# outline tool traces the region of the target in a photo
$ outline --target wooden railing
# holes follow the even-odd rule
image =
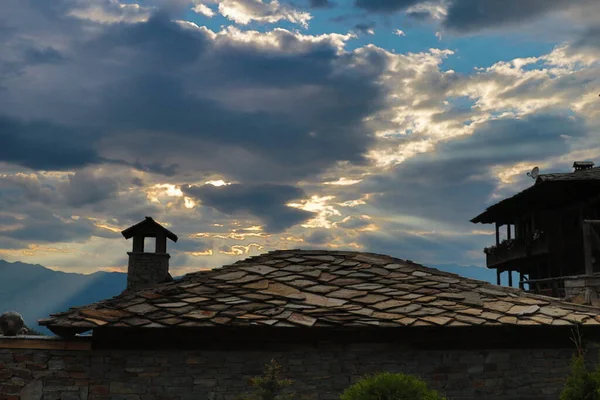
[[[519,282],[519,287],[529,292],[537,294],[545,295],[553,297],[564,297],[565,295],[564,282],[566,277],[551,277],[553,278],[531,279],[525,279]],[[528,288],[525,288],[525,285],[528,285]]]
[[[532,256],[544,254],[548,252],[548,244],[546,238],[540,238],[536,240],[526,241],[519,239],[513,239],[510,241],[501,243],[499,246],[494,246],[486,251],[486,263],[488,267],[492,267],[498,265],[511,261],[517,260]]]

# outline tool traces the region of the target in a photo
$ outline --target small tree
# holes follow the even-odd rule
[[[593,371],[589,371],[585,364],[585,359],[586,351],[583,347],[581,335],[578,328],[573,333],[572,341],[575,343],[576,351],[573,356],[571,364],[571,373],[566,382],[559,400],[600,400],[600,364],[596,366]]]
[[[374,375],[368,376],[359,381],[345,390],[341,396],[341,400],[446,400],[439,393],[428,388],[427,384],[423,381],[413,376],[399,373],[380,373]]]
[[[263,376],[255,377],[250,379],[250,385],[257,389],[256,393],[242,395],[239,399],[242,400],[290,400],[296,397],[294,393],[286,394],[282,393],[285,388],[291,385],[294,381],[287,379],[281,379],[281,366],[273,359],[265,367],[264,374]]]

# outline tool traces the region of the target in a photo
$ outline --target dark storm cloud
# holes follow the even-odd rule
[[[88,40],[86,35],[70,35],[75,38],[66,63],[52,66],[52,80],[46,86],[56,85],[54,95],[62,100],[52,105],[54,121],[32,124],[9,119],[0,130],[0,144],[17,150],[0,152],[0,160],[40,169],[72,168],[108,161],[130,165],[142,170],[172,176],[194,171],[198,173],[220,172],[242,181],[281,181],[298,180],[318,173],[342,160],[359,164],[367,162],[364,155],[373,140],[362,122],[365,117],[384,107],[385,90],[376,82],[384,66],[344,68],[356,64],[352,53],[340,54],[332,40],[303,41],[298,39],[293,32],[275,31],[270,34],[280,45],[267,48],[258,41],[236,41],[224,35],[216,39],[204,30],[182,26],[169,20],[164,14],[156,14],[146,22],[96,25],[98,33]],[[61,131],[64,138],[49,147],[50,133]],[[16,87],[8,87],[4,101],[8,102],[19,93]],[[81,125],[82,121],[93,128],[94,138],[85,134],[91,130]],[[22,103],[33,103],[36,99],[20,99]],[[82,33],[89,22],[80,21]],[[82,85],[71,85],[74,80]]]
[[[107,233],[95,226],[90,220],[81,218],[81,219],[66,222],[52,215],[44,215],[46,216],[29,217],[20,222],[24,226],[13,229],[9,229],[1,232],[1,236],[13,240],[29,243],[46,243],[75,242],[80,243],[86,241],[92,236],[96,236],[107,237]]]
[[[589,28],[582,32],[578,38],[568,47],[568,51],[572,53],[578,51],[590,51],[596,54],[600,51],[600,25],[596,25]]]
[[[203,252],[211,249],[215,246],[213,241],[202,240],[185,237],[180,237],[177,243],[171,245],[173,249],[179,252]]]
[[[429,19],[433,16],[432,15],[429,11],[407,11],[407,15],[412,18],[418,21],[424,21]]]
[[[248,214],[256,217],[265,224],[265,230],[269,232],[281,232],[288,228],[306,221],[312,217],[313,213],[286,206],[289,201],[305,198],[305,194],[302,190],[293,186],[269,184],[247,185],[238,184],[226,185],[219,187],[207,184],[202,186],[182,186],[181,190],[185,194],[201,201],[204,206],[211,207],[223,213],[230,215]]]
[[[201,35],[194,35],[183,29],[176,23],[171,22],[167,13],[160,11],[151,16],[146,22],[133,24],[114,24],[108,27],[100,37],[86,44],[87,50],[93,54],[114,54],[120,51],[125,50],[134,52],[135,62],[141,65],[152,63],[151,67],[157,71],[170,66],[175,67],[191,63],[196,60],[206,49],[208,43],[205,37]]]
[[[60,52],[53,48],[49,47],[44,48],[40,49],[38,48],[30,47],[25,50],[23,54],[24,62],[27,65],[52,64],[58,64],[66,61],[66,59]]]
[[[118,185],[117,181],[110,177],[104,177],[98,176],[86,171],[80,170],[73,175],[68,177],[69,181],[63,193],[67,204],[74,207],[80,207],[86,205],[95,204],[115,196],[118,189]]]
[[[490,27],[520,24],[529,21],[553,11],[564,9],[573,4],[572,0],[530,0],[526,1],[518,0],[488,0],[484,1],[476,0],[455,0],[450,3],[447,16],[444,24],[449,28],[457,31],[466,32],[476,31]]]
[[[377,25],[373,22],[369,22],[371,23],[360,23],[355,25],[354,28],[356,30],[362,34],[370,34],[370,30],[371,32],[375,27]]]
[[[60,170],[81,167],[102,161],[93,147],[92,137],[75,129],[55,124],[48,121],[34,121],[28,122],[13,118],[0,116],[0,160],[35,169]]]
[[[451,30],[467,33],[500,26],[522,24],[543,16],[554,11],[564,10],[570,7],[576,7],[592,3],[587,0],[576,2],[569,0],[526,0],[450,0],[444,25]],[[423,0],[355,0],[355,6],[369,12],[382,13],[388,14],[403,11],[412,6],[430,2]],[[411,17],[422,20],[430,18],[430,14],[426,9],[408,13]]]
[[[472,179],[475,176],[485,174],[489,165],[508,166],[519,162],[544,159],[548,157],[562,154],[570,148],[562,135],[567,135],[577,138],[587,135],[587,129],[583,120],[568,113],[541,113],[518,119],[502,119],[489,121],[481,125],[473,134],[446,142],[438,145],[435,151],[414,157],[397,166],[393,174],[377,176],[365,180],[357,185],[362,192],[383,193],[374,197],[370,204],[381,209],[389,212],[452,224],[457,223],[469,227],[468,222],[478,210],[482,211],[497,183],[493,180]],[[525,177],[525,170],[522,179],[530,179]]]
[[[570,111],[565,111],[561,113],[541,113],[529,115],[521,119],[501,119],[488,121],[478,128],[473,135],[451,141],[441,146],[438,151],[446,154],[452,159],[459,158],[466,161],[475,161],[481,159],[488,161],[488,165],[516,162],[530,158],[562,154],[566,149],[566,144],[562,136],[581,137],[587,135],[587,130],[584,119],[575,115]]]
[[[466,256],[468,252],[474,249],[482,249],[485,245],[489,244],[489,237],[483,236],[474,238],[440,236],[435,234],[427,235],[420,235],[397,231],[386,231],[384,232],[368,232],[361,234],[359,241],[368,251],[381,254],[386,254],[400,258],[411,260],[417,263],[430,264],[437,264],[457,261],[463,263],[468,263]],[[485,263],[485,257],[482,252],[479,264]]]
[[[371,139],[362,128],[361,119],[379,106],[380,87],[354,76],[340,76],[333,78],[333,63],[338,57],[333,46],[322,44],[300,54],[277,52],[266,54],[255,48],[238,46],[224,46],[202,64],[203,72],[191,86],[182,77],[156,70],[143,72],[106,86],[101,93],[103,108],[99,114],[110,124],[106,129],[158,131],[177,135],[181,138],[197,141],[198,150],[202,152],[202,142],[218,146],[233,145],[278,165],[281,170],[308,175],[327,167],[336,160],[343,159],[359,163],[364,161],[363,154]],[[299,99],[287,98],[291,109],[273,110],[265,107],[261,110],[239,111],[198,95],[192,90],[199,84],[209,90],[249,86],[280,91],[289,90],[311,84],[315,93],[303,98],[301,93],[296,94]],[[108,43],[116,42],[116,37],[143,36],[145,41],[152,42],[165,30],[174,37],[174,31],[187,38],[179,50],[189,55],[180,62],[189,63],[197,56],[188,56],[203,46],[193,46],[193,40],[204,41],[200,34],[192,34],[167,21],[152,19],[152,35],[144,36],[145,30],[135,25],[135,34],[124,31],[115,36],[107,36]],[[135,59],[172,58],[173,47],[162,53],[162,39],[157,44],[140,49],[136,44],[134,51],[142,54]],[[290,47],[300,45],[291,34],[283,34],[282,40],[287,41]],[[248,170],[239,170],[237,176],[243,176]],[[295,165],[303,167],[303,171],[294,168]],[[138,44],[127,40],[123,43]],[[264,173],[277,173],[273,170]]]
[[[0,236],[0,249],[16,250],[20,249],[24,249],[28,247],[28,243],[26,242],[16,240],[5,237]]]
[[[422,0],[355,0],[354,4],[357,7],[371,12],[386,13],[391,13],[399,11],[404,10],[409,7],[422,2]]]
[[[142,164],[139,160],[133,163],[119,162],[123,165],[129,165],[140,171],[159,174],[169,177],[176,175],[180,170],[179,164],[164,165],[159,162],[154,162],[146,164]]]
[[[316,230],[312,230],[309,234],[303,235],[304,242],[310,245],[317,246],[324,246],[331,242],[335,241],[335,236],[329,230],[323,229],[318,229]]]

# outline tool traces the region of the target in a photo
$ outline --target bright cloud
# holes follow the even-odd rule
[[[491,35],[457,39],[457,32],[483,32],[483,22],[514,33],[517,14],[485,7],[475,16],[468,0],[375,2],[357,1],[353,13],[330,17],[339,10],[316,1],[309,11],[285,1],[238,0],[129,2],[57,0],[60,7],[10,0],[0,2],[0,136],[0,258],[35,262],[67,270],[88,271],[122,268],[129,245],[118,232],[148,215],[166,223],[182,239],[170,247],[173,265],[181,271],[215,267],[239,258],[277,248],[322,247],[383,252],[422,262],[482,263],[481,249],[489,240],[489,232],[467,222],[490,203],[532,184],[526,174],[535,164],[545,171],[568,170],[574,159],[600,160],[598,91],[600,74],[594,15],[597,3],[564,7],[553,1],[537,9],[523,8],[521,16],[543,27],[552,19],[581,21],[581,27],[560,37],[549,51],[545,41],[538,51],[517,42],[503,48]],[[383,21],[389,13],[405,13],[409,18],[395,32]],[[464,41],[473,39],[476,49],[486,49],[485,39],[495,51],[473,53]],[[409,42],[393,35],[411,37]]]
[[[312,17],[310,13],[297,10],[276,0],[200,0],[202,1],[194,6],[193,10],[198,13],[210,17],[214,16],[215,12],[207,5],[212,4],[218,4],[218,12],[225,17],[238,24],[246,25],[254,21],[256,22],[272,24],[281,21],[286,21],[300,25],[306,28]]]

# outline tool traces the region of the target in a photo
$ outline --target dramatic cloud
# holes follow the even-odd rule
[[[544,171],[569,169],[573,159],[598,159],[600,127],[597,1],[498,2],[393,0],[356,0],[351,2],[246,0],[156,0],[140,2],[109,0],[0,0],[0,257],[86,271],[124,267],[130,245],[118,232],[150,215],[178,234],[181,240],[169,247],[175,274],[221,265],[246,256],[278,248],[320,247],[383,252],[428,263],[483,263],[482,247],[491,242],[486,226],[475,226],[468,221],[486,206],[531,184],[525,173],[537,164]],[[456,40],[451,31],[466,35],[490,29],[497,32],[547,29],[542,48],[532,38],[485,52],[487,36]],[[430,48],[435,33],[448,39],[449,47]]]
[[[372,35],[376,32],[374,31],[375,25],[375,23],[361,23],[354,26],[355,30],[362,34],[368,34]]]
[[[102,161],[93,146],[94,136],[87,132],[41,120],[28,122],[5,116],[0,116],[0,161],[5,161],[31,168],[58,170],[84,166]]]
[[[8,105],[13,114],[41,118],[51,113],[56,122],[25,123],[13,117],[4,119],[0,132],[3,142],[1,159],[34,168],[51,169],[81,166],[110,159],[114,161],[172,175],[192,171],[217,172],[242,180],[274,180],[299,179],[321,171],[339,161],[364,162],[364,155],[371,140],[362,120],[380,105],[383,91],[376,79],[383,70],[359,62],[365,55],[340,52],[340,48],[349,37],[341,35],[304,36],[281,29],[264,34],[231,29],[217,34],[202,28],[170,22],[164,14],[157,14],[144,23],[106,25],[101,33],[75,44],[68,65],[53,71],[53,78],[42,87],[29,87],[29,69],[7,84],[0,105]],[[49,109],[40,103],[51,97],[61,97],[61,102],[52,104]],[[75,77],[82,82],[95,82],[87,88],[69,84]],[[46,142],[49,137],[60,137],[51,147]],[[28,110],[17,108],[19,104],[29,104]]]
[[[218,12],[225,17],[241,25],[246,25],[254,21],[256,22],[273,24],[282,21],[286,21],[307,27],[312,17],[309,13],[294,9],[276,0],[202,0],[194,7],[194,11],[209,17],[213,17],[214,11],[208,5],[218,3]]]
[[[68,15],[97,22],[104,23],[129,22],[139,22],[147,20],[152,12],[152,8],[140,6],[139,4],[128,4],[122,3],[116,0],[88,0],[90,1],[75,3]]]
[[[99,176],[89,171],[83,171],[79,170],[73,175],[68,177],[69,181],[64,192],[67,204],[71,206],[78,207],[89,204],[93,204],[110,198],[116,195],[118,188],[118,183],[114,179],[109,177]]]
[[[482,259],[482,250],[485,245],[489,245],[489,237],[484,236],[475,242],[460,236],[456,237],[430,232],[421,232],[407,233],[405,229],[399,229],[392,224],[388,224],[381,232],[369,232],[360,236],[360,243],[374,253],[388,254],[397,257],[410,260],[428,265],[447,263],[447,254],[454,254],[457,261],[466,264],[473,260]],[[477,249],[475,257],[471,256],[473,249]]]
[[[209,184],[200,186],[182,186],[182,191],[186,194],[201,201],[204,206],[212,207],[221,212],[232,215],[241,214],[247,214],[255,216],[265,224],[265,230],[269,232],[279,232],[305,221],[312,217],[312,213],[287,206],[287,203],[307,196],[302,190],[291,186],[262,184],[249,186],[250,185],[235,184],[219,186]]]
[[[360,8],[364,9],[371,12],[378,12],[385,13],[396,12],[402,10],[404,10],[409,7],[422,2],[422,0],[355,0],[355,5]]]
[[[444,23],[449,28],[462,32],[474,31],[500,25],[513,25],[526,23],[531,20],[554,11],[564,10],[573,5],[574,2],[567,0],[530,0],[526,1],[514,0],[489,0],[484,2],[476,0],[453,0],[448,8],[448,12],[447,17]],[[583,4],[587,0],[582,0]]]
[[[575,2],[568,0],[532,0],[523,2],[519,0],[451,0],[445,1],[435,0],[355,0],[355,6],[368,12],[387,14],[402,12],[415,19],[422,20],[428,19],[442,21],[444,26],[453,31],[463,33],[470,33],[493,28],[518,26],[522,28],[533,21],[545,17],[560,15],[564,19],[574,22],[582,22],[585,26],[589,21],[591,15],[597,14],[600,6],[598,2],[591,0],[583,0]],[[593,22],[598,22],[596,18]]]
[[[19,221],[20,226],[0,232],[2,237],[19,241],[25,244],[33,242],[59,243],[62,242],[80,242],[88,240],[92,235],[96,236],[105,235],[101,230],[96,227],[92,222],[86,219],[81,219],[70,221],[63,220],[51,215],[43,216],[38,215],[35,219],[31,218],[24,221]]]
[[[370,206],[393,213],[399,219],[405,218],[407,228],[430,230],[437,224],[459,224],[466,228],[470,219],[484,209],[490,195],[498,184],[497,180],[491,177],[489,167],[508,167],[523,162],[541,160],[568,152],[570,138],[582,138],[588,133],[583,120],[565,113],[534,114],[520,119],[507,118],[489,121],[479,125],[471,135],[438,144],[434,150],[414,157],[397,166],[392,174],[368,178],[356,186],[364,193],[378,193],[370,202]],[[452,204],[451,212],[444,204]],[[531,168],[524,167],[524,172]]]
[[[598,25],[592,26],[588,28],[583,32],[580,35],[569,47],[569,52],[574,53],[580,51],[588,52],[597,57],[600,52],[600,22],[599,20]]]

